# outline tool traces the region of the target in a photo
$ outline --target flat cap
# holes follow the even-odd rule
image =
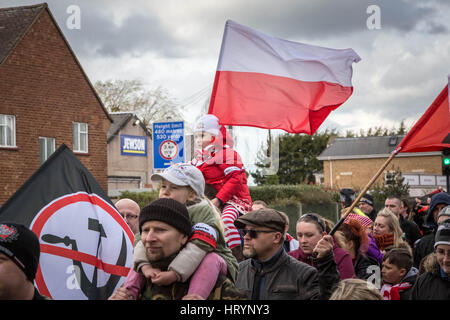
[[[262,208],[257,210],[249,212],[237,219],[236,219],[234,223],[236,227],[240,229],[244,229],[246,224],[255,227],[266,227],[270,229],[284,233],[287,222],[284,216],[278,211],[274,209],[268,208]]]

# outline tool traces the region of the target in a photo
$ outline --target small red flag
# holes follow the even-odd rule
[[[450,108],[449,101],[448,86],[446,86],[414,126],[403,139],[397,147],[396,152],[419,152],[440,151],[447,148],[450,148]]]

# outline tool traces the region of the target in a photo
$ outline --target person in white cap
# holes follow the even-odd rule
[[[247,178],[242,160],[240,156],[233,148],[234,142],[232,138],[226,130],[225,126],[219,124],[218,118],[211,114],[205,114],[196,123],[194,131],[194,136],[196,147],[195,156],[191,163],[201,170],[207,185],[211,185],[214,189],[216,194],[212,201],[214,205],[221,209],[222,215],[222,220],[225,226],[225,238],[235,257],[240,261],[244,260],[242,253],[242,242],[240,234],[234,225],[234,221],[240,216],[250,211],[252,207],[252,202],[247,184]]]
[[[161,185],[158,198],[169,198],[177,201],[187,206],[188,213],[193,227],[186,245],[177,255],[170,264],[166,271],[162,272],[149,262],[143,242],[138,240],[134,249],[134,265],[125,282],[124,286],[132,295],[135,300],[146,282],[145,277],[150,278],[153,283],[159,285],[169,285],[177,281],[184,282],[190,279],[188,294],[187,298],[194,296],[206,299],[210,294],[220,274],[227,276],[234,283],[237,276],[238,264],[231,251],[226,245],[221,222],[218,210],[204,196],[205,182],[202,174],[196,167],[190,164],[175,164],[160,173],[153,174],[151,178],[155,182],[160,181]]]

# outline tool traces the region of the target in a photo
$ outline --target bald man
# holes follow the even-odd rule
[[[116,202],[115,206],[119,212],[125,220],[130,228],[134,234],[139,233],[139,218],[140,208],[138,204],[134,201],[130,199],[126,198],[124,198]]]

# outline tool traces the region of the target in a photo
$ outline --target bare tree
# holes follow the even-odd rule
[[[143,83],[139,80],[108,80],[106,81],[97,81],[94,86],[103,103],[109,112],[134,112],[142,121],[145,126],[149,126],[153,122],[166,120],[170,119],[174,120],[182,118],[182,108],[169,94],[166,89],[160,86],[155,89],[149,89],[145,88]]]

